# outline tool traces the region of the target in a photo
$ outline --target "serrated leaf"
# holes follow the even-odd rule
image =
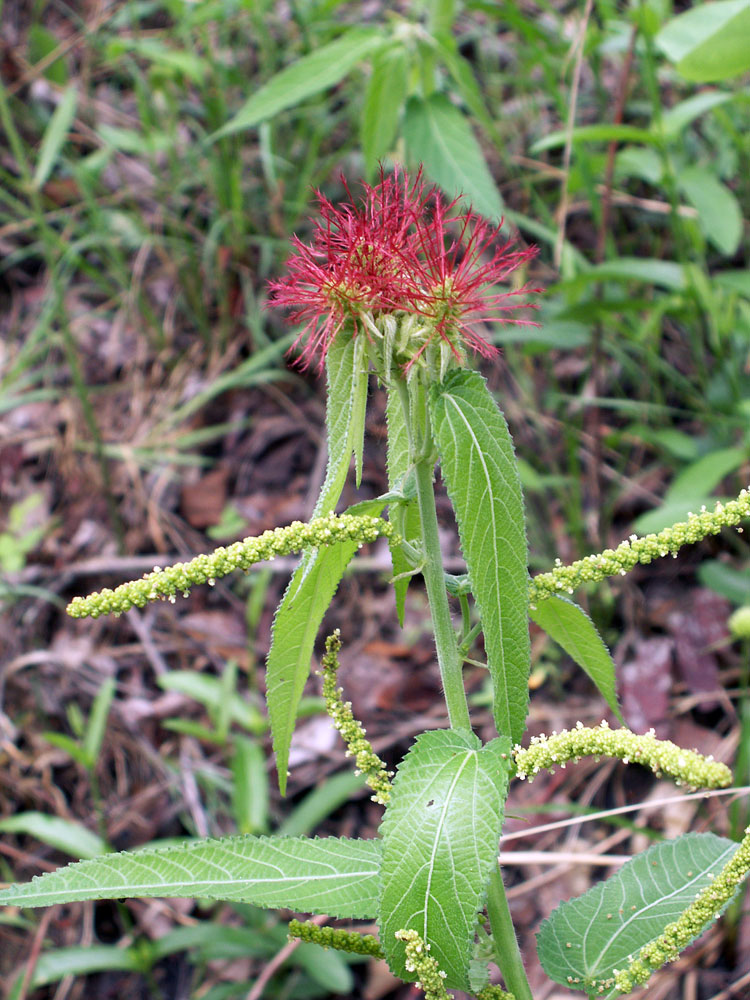
[[[716,177],[712,169],[696,166],[688,166],[678,171],[677,182],[680,189],[690,203],[697,211],[700,226],[707,239],[725,256],[733,256],[736,252],[742,237],[743,223],[741,208],[733,192]],[[749,21],[747,42],[750,49],[750,23]]]
[[[385,38],[379,30],[366,28],[351,28],[340,38],[299,59],[278,73],[247,100],[234,117],[224,126],[210,137],[214,140],[250,128],[292,106],[336,84],[348,74],[354,66],[374,52],[384,44]]]
[[[281,600],[274,619],[271,644],[266,667],[267,699],[281,792],[285,792],[289,749],[299,703],[309,672],[314,641],[320,624],[348,563],[357,549],[356,541],[305,552]],[[368,373],[362,355],[365,338],[338,336],[330,346],[327,357],[328,387],[327,420],[329,457],[325,480],[312,517],[321,517],[334,510],[341,496],[353,453],[361,458]],[[358,505],[349,513],[369,513],[382,510],[385,504],[378,507]]]
[[[411,463],[408,436],[402,405],[398,392],[394,385],[389,385],[388,390],[386,415],[388,431],[387,450],[387,462],[389,489],[394,490],[408,473]],[[412,567],[398,544],[389,539],[394,578],[401,576],[393,582],[399,624],[404,627],[405,601],[410,579],[409,572]],[[417,503],[414,498],[391,509],[391,517],[398,533],[405,540],[418,545],[421,537],[421,522]]]
[[[702,82],[724,80],[742,73],[750,68],[750,0],[715,0],[715,2],[698,4],[668,22],[655,38],[656,43],[686,79]]]
[[[644,946],[658,937],[669,923],[677,919],[739,848],[736,842],[708,834],[691,834],[655,845],[625,864],[619,872],[596,885],[581,896],[561,904],[541,926],[537,938],[539,958],[547,974],[556,982],[597,995],[597,987],[584,985],[611,978],[614,969],[625,969]]]
[[[428,98],[413,97],[407,102],[404,132],[408,160],[413,165],[422,163],[427,176],[436,183],[451,197],[464,195],[475,211],[498,224],[503,217],[503,202],[468,120],[444,95],[435,93]]]
[[[398,121],[407,92],[409,62],[407,53],[403,45],[399,44],[378,53],[373,60],[372,72],[365,94],[360,131],[362,148],[368,173],[373,172],[378,162],[389,150],[397,129]]]
[[[414,929],[431,945],[431,955],[446,974],[446,986],[467,989],[474,948],[476,915],[483,908],[487,882],[495,865],[508,781],[510,743],[501,737],[483,747],[475,734],[443,729],[421,734],[399,767],[382,827],[383,845],[379,907],[380,940],[392,970],[405,981],[414,978],[405,968],[403,947],[394,936],[399,929]]]
[[[270,908],[286,908],[301,912],[323,913],[350,918],[372,918],[375,914],[381,850],[379,840],[283,838],[239,836],[206,840],[166,849],[119,853],[76,863],[33,879],[30,883],[13,885],[0,891],[0,905],[34,907],[86,900],[137,897],[181,897],[239,901]]]
[[[617,700],[615,676],[615,665],[610,653],[589,616],[578,605],[558,595],[552,595],[530,610],[529,615],[553,640],[557,642],[588,675],[620,722],[624,723]]]
[[[472,592],[481,618],[488,666],[493,684],[493,712],[498,731],[517,743],[523,735],[527,710],[530,651],[528,627],[528,584],[527,553],[522,492],[512,442],[505,420],[482,378],[477,372],[457,370],[431,392],[430,407],[442,472],[456,516],[463,553],[466,559]]]

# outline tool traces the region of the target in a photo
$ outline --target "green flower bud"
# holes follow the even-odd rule
[[[384,958],[384,954],[379,941],[374,935],[364,934],[326,926],[320,926],[311,921],[304,922],[294,919],[288,925],[289,938],[317,944],[325,948],[332,948],[350,953],[371,956],[378,959]]]
[[[604,720],[598,728],[586,728],[579,722],[574,730],[533,737],[527,749],[517,746],[514,750],[517,777],[531,779],[543,769],[552,769],[556,766],[564,767],[568,761],[576,762],[584,756],[590,755],[617,758],[627,763],[637,763],[649,768],[659,777],[666,775],[674,779],[677,785],[686,785],[692,788],[708,788],[725,787],[731,784],[732,774],[727,766],[695,751],[685,750],[670,741],[657,740],[652,730],[642,736],[624,728],[612,730]]]
[[[633,535],[614,549],[607,549],[598,554],[592,554],[565,567],[558,561],[554,569],[536,576],[530,581],[529,598],[532,605],[555,594],[571,594],[584,583],[601,581],[607,577],[625,574],[639,563],[647,564],[655,559],[669,555],[675,556],[683,545],[697,542],[711,534],[718,534],[724,526],[737,526],[742,519],[750,517],[750,491],[744,488],[736,499],[725,504],[717,503],[712,513],[704,509],[698,514],[689,514],[687,522],[680,522],[657,533],[640,537]]]
[[[366,739],[364,727],[354,718],[350,702],[343,702],[343,690],[336,685],[339,663],[338,656],[341,646],[340,633],[338,629],[326,639],[326,652],[321,662],[323,681],[323,694],[326,701],[326,710],[347,747],[347,756],[352,755],[355,759],[357,773],[363,774],[368,785],[374,792],[372,800],[386,806],[390,797],[392,772],[388,772],[384,763],[374,751],[370,742]]]
[[[743,606],[733,612],[729,618],[727,624],[730,634],[736,639],[750,639],[750,606]]]
[[[348,541],[357,541],[360,545],[374,541],[381,536],[394,537],[391,523],[377,517],[343,514],[339,516],[330,514],[307,523],[296,521],[288,526],[267,531],[257,537],[249,537],[225,547],[218,547],[213,553],[200,555],[189,561],[145,574],[142,579],[123,584],[113,590],[106,589],[83,598],[77,597],[67,606],[67,613],[73,618],[94,617],[110,613],[118,615],[134,607],[144,607],[149,601],[168,599],[173,604],[178,594],[187,597],[192,585],[208,583],[212,587],[216,580],[238,569],[246,570],[255,563],[306,549]]]
[[[735,894],[738,887],[750,871],[750,827],[748,827],[740,846],[717,876],[711,880],[679,918],[668,925],[660,936],[643,948],[636,959],[626,969],[615,972],[615,984],[621,992],[628,992],[636,985],[643,985],[658,968],[677,959],[680,953],[715,920]]]
[[[439,969],[438,962],[429,955],[430,945],[424,942],[415,930],[398,930],[394,936],[405,943],[406,959],[406,970],[417,976],[416,985],[423,990],[426,1000],[447,1000],[454,995],[448,995],[444,983],[445,973]]]

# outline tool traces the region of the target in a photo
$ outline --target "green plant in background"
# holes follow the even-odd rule
[[[421,573],[425,581],[450,728],[420,734],[391,779],[336,685],[338,636],[329,637],[323,664],[327,708],[384,814],[378,838],[372,840],[244,835],[90,859],[0,892],[0,902],[17,907],[125,896],[188,896],[378,921],[379,951],[399,978],[421,982],[430,999],[439,1000],[451,986],[484,997],[509,995],[489,985],[487,961],[477,960],[477,920],[488,921],[492,955],[514,1000],[532,1000],[515,937],[496,855],[509,782],[590,755],[639,762],[692,788],[726,787],[733,780],[727,766],[665,742],[605,726],[538,738],[522,749],[528,702],[529,614],[586,669],[618,719],[614,664],[592,621],[568,596],[583,583],[621,574],[750,517],[750,492],[663,530],[529,580],[523,502],[513,446],[505,421],[482,377],[468,365],[471,350],[490,357],[496,350],[479,335],[476,324],[491,317],[514,321],[525,286],[503,291],[501,284],[530,261],[532,251],[515,251],[485,220],[445,200],[420,177],[398,170],[363,190],[361,202],[336,205],[321,197],[322,221],[316,224],[311,246],[296,240],[288,276],[272,284],[272,298],[305,325],[298,338],[302,361],[327,370],[329,465],[311,523],[278,529],[70,604],[73,616],[118,612],[154,600],[169,599],[255,561],[302,548],[303,556],[276,614],[267,670],[267,699],[280,785],[285,789],[290,743],[319,628],[346,567],[363,544],[384,536],[390,546],[399,614],[411,576]],[[692,834],[656,845],[584,895],[559,907],[539,932],[539,954],[547,974],[563,985],[608,998],[630,990],[675,957],[725,909],[750,868],[750,829],[741,844],[710,834]],[[334,515],[353,459],[359,480],[369,372],[387,388],[389,493]],[[461,673],[471,639],[482,628],[498,737],[483,745],[473,731]],[[467,573],[459,577],[444,574],[432,483],[438,463],[457,519]],[[373,942],[294,925],[293,933],[328,946],[373,955]],[[228,737],[233,682],[212,693],[213,740]],[[237,765],[247,774],[258,753],[243,739],[237,743]],[[449,596],[459,600],[463,622],[456,632]]]

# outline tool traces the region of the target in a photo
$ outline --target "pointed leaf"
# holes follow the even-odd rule
[[[382,826],[383,848],[379,910],[380,939],[392,970],[404,980],[413,978],[405,967],[403,946],[394,937],[399,929],[414,929],[431,945],[431,953],[447,976],[446,985],[462,989],[469,988],[469,969],[474,950],[476,915],[483,908],[487,882],[495,864],[508,781],[510,743],[502,737],[483,747],[475,735],[450,729],[421,734],[400,766]]]
[[[340,38],[299,59],[278,73],[247,100],[234,117],[210,138],[214,140],[250,128],[288,108],[336,84],[347,75],[354,66],[374,52],[384,44],[386,38],[376,29],[364,28],[351,28]]]
[[[614,661],[591,619],[578,605],[557,594],[541,601],[529,611],[530,616],[553,640],[557,642],[588,675],[620,722],[624,722],[617,700]]]
[[[266,668],[268,709],[277,761],[280,790],[285,793],[289,749],[299,703],[309,672],[313,646],[320,624],[348,563],[356,551],[357,544],[353,542],[341,545],[305,551],[274,617],[272,641]],[[327,421],[329,458],[325,480],[313,513],[315,518],[335,510],[348,474],[353,452],[361,456],[367,386],[367,369],[363,362],[362,353],[365,338],[338,336],[330,346],[327,357],[328,385]],[[378,507],[364,508],[359,504],[350,513],[373,513]]]
[[[377,53],[373,61],[372,73],[366,90],[361,122],[361,142],[367,170],[369,174],[375,170],[378,160],[387,154],[396,133],[398,121],[407,92],[408,72],[409,65],[406,49],[399,44]]]
[[[472,590],[481,618],[488,664],[493,684],[494,716],[498,731],[518,743],[523,735],[528,702],[528,681],[530,666],[527,554],[522,494],[511,438],[504,418],[486,386],[484,379],[476,372],[461,370],[452,373],[431,394],[431,411],[443,475],[455,511]]]
[[[46,183],[69,133],[70,128],[75,117],[78,99],[78,92],[76,86],[70,86],[63,93],[45,131],[41,144],[37,164],[32,183],[35,189],[39,190]]]
[[[615,969],[624,970],[643,947],[661,935],[667,925],[678,918],[740,847],[738,843],[710,834],[688,834],[677,839],[656,844],[624,865],[615,875],[598,884],[581,896],[560,905],[542,925],[537,936],[539,958],[547,974],[556,982],[599,996],[598,988],[592,982],[610,979]]]
[[[32,907],[85,900],[133,897],[183,897],[238,901],[271,908],[286,908],[302,912],[323,913],[350,918],[371,918],[375,915],[381,844],[378,840],[283,838],[237,836],[196,842],[173,848],[119,853],[76,863],[33,879],[30,883],[13,885],[0,891],[0,905]]]
[[[412,165],[422,163],[427,175],[451,197],[463,194],[475,211],[496,222],[501,222],[503,211],[502,200],[468,120],[444,95],[435,93],[428,98],[413,97],[407,102],[404,129],[408,159]]]
[[[79,858],[92,858],[107,851],[107,844],[102,838],[79,823],[34,811],[16,813],[0,821],[0,832],[9,833],[23,833],[31,836],[72,857]]]

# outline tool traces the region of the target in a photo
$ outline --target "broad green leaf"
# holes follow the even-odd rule
[[[63,92],[60,101],[50,119],[41,142],[37,164],[33,179],[33,187],[38,190],[46,183],[53,169],[67,138],[76,113],[78,98],[78,92],[76,86],[70,86]]]
[[[276,754],[280,789],[285,792],[289,748],[297,714],[297,707],[309,673],[312,650],[319,626],[348,563],[357,549],[357,544],[353,542],[342,545],[309,550],[304,553],[278,608],[274,619],[272,643],[267,662],[267,701]],[[352,453],[361,458],[368,373],[363,356],[366,338],[338,336],[330,346],[327,357],[328,385],[327,421],[329,458],[325,480],[313,513],[314,517],[322,516],[334,510],[340,498],[349,469]],[[350,512],[370,513],[377,508],[359,505]]]
[[[625,969],[641,948],[658,937],[669,923],[677,919],[739,848],[738,843],[707,833],[686,835],[677,839],[656,844],[624,865],[615,875],[596,885],[582,896],[561,904],[541,926],[537,937],[539,958],[547,974],[555,981],[571,988],[585,990],[592,996],[599,995],[593,982],[609,979],[615,969]]]
[[[359,547],[355,540],[332,546],[323,547],[306,552],[289,585],[276,612],[273,625],[273,638],[266,669],[267,701],[276,754],[280,791],[285,794],[289,750],[301,696],[309,674],[314,643],[321,623],[347,566]],[[381,512],[388,500],[378,499],[363,502],[347,510],[352,514],[376,514]]]
[[[76,822],[34,811],[15,814],[0,821],[0,833],[21,833],[29,835],[72,857],[79,858],[92,858],[105,853],[108,849],[105,841],[98,835]]]
[[[750,68],[750,0],[714,0],[714,2],[699,4],[681,14],[666,24],[656,37],[655,42],[686,79],[703,82],[724,80],[741,74]]]
[[[37,21],[30,24],[27,37],[28,51],[28,61],[32,65],[41,61],[47,57],[61,46],[61,41],[50,31]],[[65,59],[61,56],[43,70],[43,74],[46,79],[59,86],[64,86],[68,80],[68,73]]]
[[[683,291],[687,286],[684,266],[674,262],[648,258],[620,257],[620,258],[593,266],[583,274],[577,275],[575,280],[588,282],[606,280],[636,281],[661,287],[675,291]]]
[[[530,617],[555,641],[561,646],[592,680],[607,703],[619,720],[623,721],[617,700],[615,676],[615,665],[610,653],[589,616],[576,604],[558,595],[553,595],[529,610]]]
[[[436,183],[451,197],[464,195],[475,211],[498,223],[502,220],[503,210],[502,200],[468,120],[444,95],[436,93],[427,98],[411,97],[407,103],[404,131],[408,161],[413,165],[422,163],[427,176]]]
[[[29,987],[35,988],[58,982],[68,976],[82,976],[102,972],[126,971],[133,972],[146,972],[143,954],[137,945],[125,948],[114,945],[88,945],[55,949],[42,953],[35,964]]]
[[[648,130],[629,125],[603,124],[580,126],[573,129],[571,137],[574,145],[585,142],[632,142],[652,144],[658,142],[658,137]],[[534,155],[547,150],[561,147],[566,144],[568,137],[568,130],[560,130],[551,133],[533,144],[530,151]]]
[[[707,239],[725,256],[733,256],[736,252],[742,237],[743,221],[740,206],[733,192],[717,178],[714,171],[708,168],[695,166],[689,166],[679,171],[677,177],[678,186],[687,199],[697,211],[700,226]],[[750,23],[747,44],[750,49]]]
[[[405,968],[403,945],[394,938],[399,929],[414,929],[431,945],[431,955],[447,975],[446,986],[467,989],[469,968],[473,953],[477,913],[483,908],[487,883],[496,861],[508,780],[510,743],[502,736],[483,747],[475,734],[452,730],[439,730],[421,734],[399,767],[381,829],[383,845],[379,907],[380,939],[392,970],[405,981],[414,978]]]
[[[86,900],[134,897],[189,897],[244,902],[268,908],[285,908],[301,912],[324,913],[347,918],[371,918],[375,915],[381,848],[379,840],[280,838],[238,836],[200,841],[173,848],[113,854],[76,863],[33,879],[30,883],[13,885],[0,891],[0,905],[34,907]]]
[[[411,463],[407,429],[400,398],[395,386],[391,384],[388,388],[388,397],[386,414],[388,431],[387,452],[387,462],[389,489],[393,490],[402,483],[409,470]],[[391,507],[390,515],[399,534],[407,541],[420,546],[421,526],[418,504],[415,498],[407,502]],[[399,622],[403,628],[406,596],[410,580],[409,573],[411,566],[399,545],[389,540],[394,577],[399,577],[394,583],[396,605]]]
[[[388,153],[396,133],[398,121],[407,92],[409,61],[405,48],[400,44],[377,53],[373,60],[372,73],[366,90],[361,120],[361,143],[367,171],[372,174],[379,160]]]
[[[711,589],[738,605],[750,605],[750,568],[743,571],[718,560],[702,562],[698,569],[698,577],[702,585]]]
[[[351,28],[340,38],[299,59],[278,73],[247,100],[234,117],[210,138],[215,139],[250,128],[288,108],[338,83],[361,61],[375,52],[385,43],[385,38],[378,29]]]
[[[528,583],[527,554],[522,493],[511,438],[503,416],[479,373],[458,369],[431,392],[430,404],[435,436],[442,472],[455,512],[473,594],[481,618],[488,666],[493,683],[494,717],[499,732],[518,743],[523,735],[527,710],[530,657],[528,626]]]
[[[730,92],[713,90],[700,92],[680,102],[664,112],[661,119],[661,126],[664,136],[673,137],[679,134],[684,128],[698,117],[710,110],[733,99],[735,95]]]

